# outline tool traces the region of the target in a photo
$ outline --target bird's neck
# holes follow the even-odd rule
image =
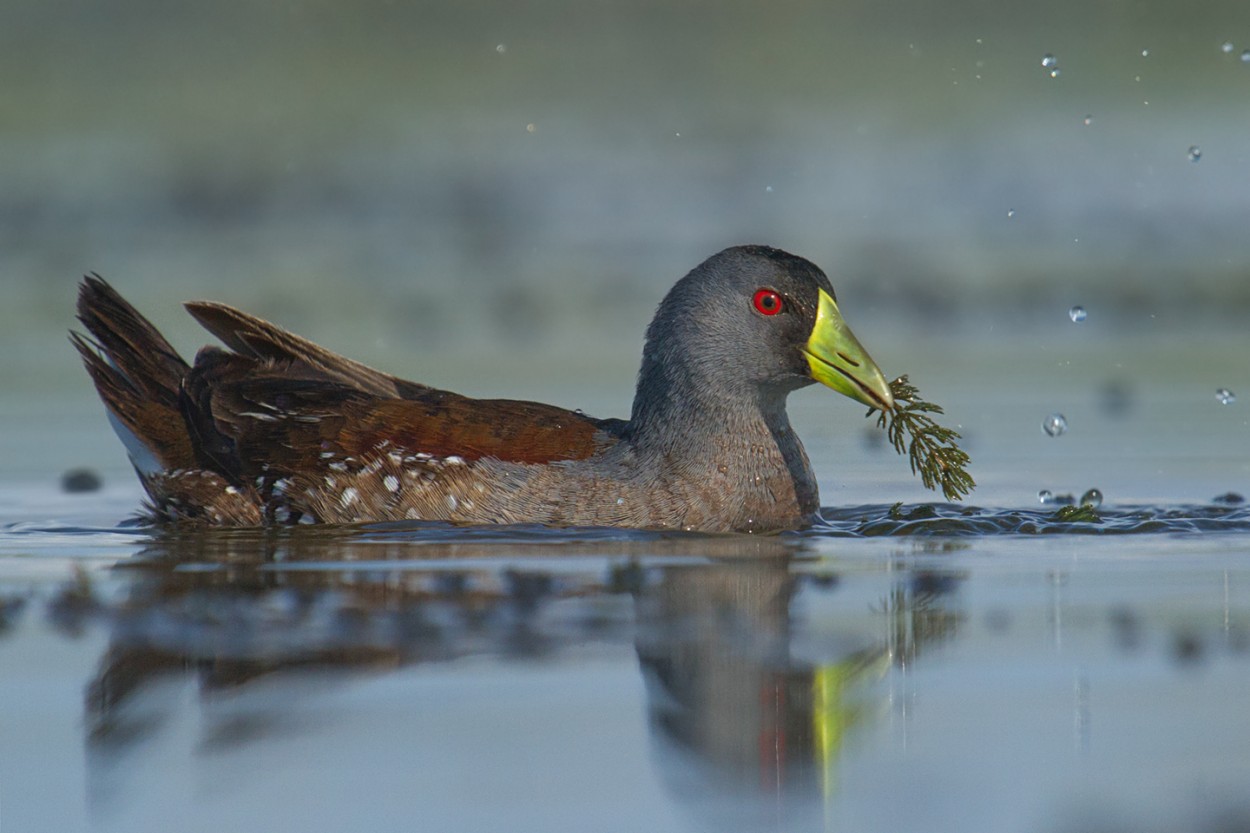
[[[653,450],[668,455],[738,453],[742,447],[772,444],[784,456],[796,443],[784,407],[789,390],[758,387],[744,383],[738,387],[727,386],[724,381],[712,385],[688,368],[660,367],[644,363],[631,415],[629,433],[639,450]]]
[[[664,385],[647,385],[645,377],[640,384],[628,431],[630,445],[640,465],[660,482],[673,471],[711,484],[724,483],[727,495],[733,493],[744,515],[766,523],[778,506],[797,506],[798,517],[784,519],[780,525],[799,523],[820,508],[817,485],[802,444],[792,429],[785,410],[786,390],[761,391],[755,396],[690,388],[668,379]]]
[[[725,389],[723,384],[708,384],[686,368],[658,367],[644,362],[623,451],[632,457],[639,473],[654,487],[662,489],[671,478],[677,481],[696,481],[715,491],[739,513],[742,529],[759,522],[763,528],[782,528],[799,525],[819,508],[817,485],[801,443],[791,428],[784,406],[789,389]]]

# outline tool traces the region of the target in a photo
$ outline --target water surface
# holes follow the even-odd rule
[[[181,533],[8,518],[0,531],[0,666],[2,819],[15,830],[409,829],[508,830],[884,830],[1017,831],[1232,829],[1250,813],[1250,721],[1240,703],[1250,680],[1250,511],[1236,505],[1104,508],[1099,522],[1060,523],[1049,508],[999,510],[910,503],[831,508],[809,533],[763,537],[527,528],[469,529],[414,523],[260,532]],[[105,511],[119,509],[127,493],[97,497]],[[45,508],[73,506],[71,499],[47,494]]]

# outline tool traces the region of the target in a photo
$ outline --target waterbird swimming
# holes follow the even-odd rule
[[[336,354],[275,325],[221,303],[187,302],[189,313],[228,348],[204,347],[188,365],[159,332],[103,279],[89,274],[80,286],[76,315],[89,334],[70,333],[149,497],[149,511],[154,521],[242,526],[311,522],[341,523],[411,519],[477,524],[536,524],[752,532],[807,527],[819,506],[816,478],[784,409],[788,393],[817,381],[873,409],[892,409],[890,386],[845,322],[826,274],[806,259],[767,246],[738,246],[714,254],[676,283],[661,302],[647,332],[630,419],[602,419],[538,402],[470,398],[395,377]]]

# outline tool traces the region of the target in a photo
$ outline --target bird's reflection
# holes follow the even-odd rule
[[[553,654],[567,647],[628,642],[634,626],[633,597],[650,579],[638,560],[650,555],[665,558],[776,558],[794,550],[794,543],[775,539],[640,536],[635,540],[522,538],[503,548],[493,541],[462,542],[452,533],[446,543],[424,533],[418,541],[385,527],[380,534],[286,534],[275,536],[242,533],[171,535],[156,538],[132,559],[118,566],[126,575],[124,598],[107,605],[93,597],[80,572],[49,606],[49,618],[66,635],[79,634],[89,619],[107,621],[111,642],[85,698],[92,743],[130,743],[141,735],[130,722],[126,705],[131,696],[163,677],[191,675],[205,694],[240,687],[259,678],[290,672],[347,672],[414,665],[476,655],[531,658]],[[528,565],[531,561],[550,564],[553,557],[590,567],[553,570]]]
[[[943,573],[899,572],[885,595],[855,608],[855,633],[797,634],[791,609],[805,593],[835,605],[841,592],[835,568],[812,571],[796,538],[641,537],[632,540],[520,541],[501,549],[497,542],[425,541],[386,532],[371,537],[198,535],[161,537],[126,565],[121,595],[106,603],[94,602],[80,575],[66,590],[83,616],[99,617],[109,626],[110,642],[86,695],[89,750],[104,765],[161,728],[161,709],[131,707],[165,680],[196,681],[202,696],[245,688],[257,680],[309,672],[345,675],[481,655],[527,658],[633,643],[646,684],[647,704],[659,772],[676,793],[727,788],[769,795],[826,796],[836,788],[838,762],[858,728],[883,710],[883,690],[876,682],[893,664],[911,663],[928,644],[954,634],[960,616],[946,600],[960,579]],[[251,713],[247,724],[210,731],[213,746],[244,746],[268,735],[267,721],[281,716]]]
[[[828,763],[836,759],[841,738],[868,713],[853,687],[882,667],[886,654],[883,645],[866,644],[829,657],[829,662],[815,666],[792,655],[790,608],[799,586],[796,576],[784,563],[714,566],[707,569],[670,568],[640,599],[637,650],[648,685],[648,706],[659,754],[655,757],[666,782],[686,804],[698,805],[718,828],[730,821],[721,814],[754,817],[765,811],[789,818],[810,798]],[[774,797],[773,804],[749,798]]]
[[[927,580],[904,580],[875,605],[875,619],[885,626],[875,634],[834,634],[806,647],[818,656],[798,656],[792,604],[807,584],[833,584],[829,577],[813,582],[784,560],[669,567],[639,596],[637,650],[648,685],[648,705],[667,781],[709,812],[741,814],[765,809],[768,820],[784,823],[818,797],[828,799],[837,791],[837,768],[847,739],[883,708],[883,689],[874,685],[892,665],[911,661],[930,643],[953,634],[960,617],[938,599],[953,589],[956,578],[942,581],[940,587]],[[726,793],[742,797],[751,793],[770,800],[724,802]]]

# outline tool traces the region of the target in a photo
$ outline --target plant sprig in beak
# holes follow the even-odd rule
[[[957,431],[938,425],[929,414],[944,414],[942,407],[919,398],[917,387],[910,384],[906,374],[889,383],[895,406],[889,411],[870,408],[865,416],[870,417],[879,412],[877,424],[886,430],[889,440],[899,454],[908,453],[912,474],[919,474],[925,487],[935,491],[939,485],[946,500],[959,500],[975,488],[975,481],[966,469],[970,461],[969,455],[954,442],[962,436]]]

